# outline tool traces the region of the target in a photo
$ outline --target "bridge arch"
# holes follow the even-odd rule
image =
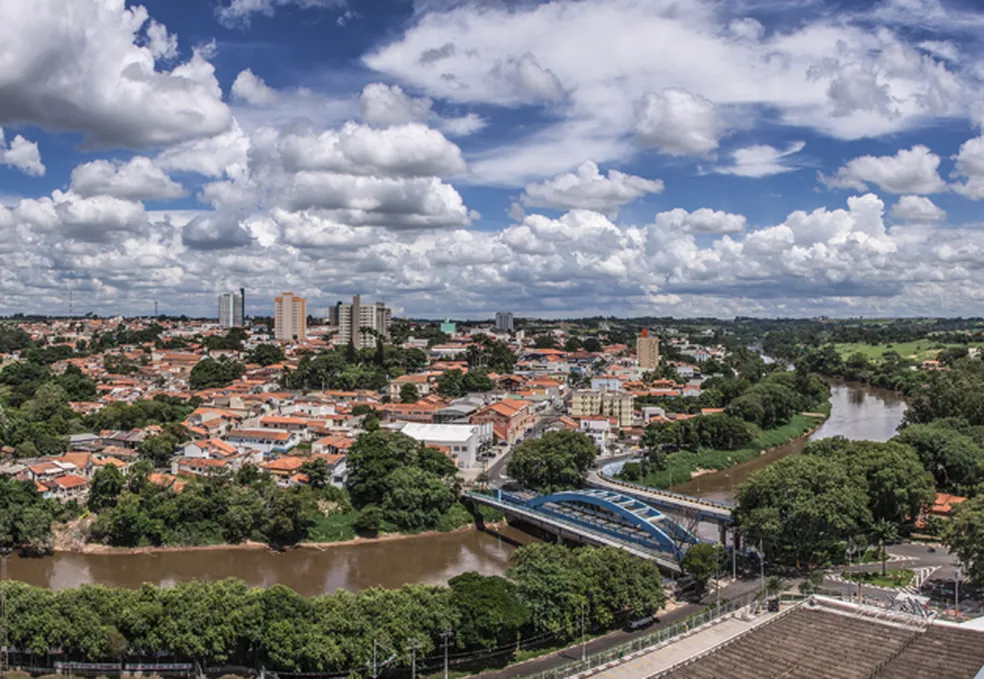
[[[700,540],[670,517],[638,499],[612,491],[597,489],[564,491],[548,495],[542,495],[529,499],[526,503],[531,509],[549,503],[559,504],[572,503],[588,504],[618,516],[634,527],[643,531],[663,549],[682,559],[684,552],[683,546],[697,544]]]

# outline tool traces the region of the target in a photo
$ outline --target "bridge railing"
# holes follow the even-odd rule
[[[731,614],[753,602],[758,593],[752,593],[723,603],[719,606],[711,607],[695,615],[674,624],[610,649],[590,655],[584,660],[573,661],[559,667],[530,675],[523,675],[527,679],[564,679],[593,673],[606,666],[626,661],[630,656],[656,647],[670,640],[715,620]]]
[[[667,490],[642,485],[629,482],[615,478],[602,470],[597,470],[598,476],[607,482],[616,485],[634,490],[645,492],[650,494],[663,496],[683,501],[729,512],[734,510],[733,506],[725,503],[682,494]]]

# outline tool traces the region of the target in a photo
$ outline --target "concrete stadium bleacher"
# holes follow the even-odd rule
[[[651,679],[842,679],[973,679],[984,664],[984,632],[962,629],[956,625],[879,617],[861,610],[833,605],[807,605],[803,604],[692,660],[655,675]]]

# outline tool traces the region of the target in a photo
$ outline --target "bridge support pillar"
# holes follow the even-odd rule
[[[722,523],[719,526],[719,536],[721,544],[726,546],[727,542],[727,528],[726,524]]]

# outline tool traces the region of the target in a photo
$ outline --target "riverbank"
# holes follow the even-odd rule
[[[732,468],[773,452],[780,448],[803,442],[820,428],[830,416],[831,405],[828,401],[818,412],[802,413],[793,416],[787,424],[773,429],[764,431],[746,447],[734,450],[703,449],[698,452],[684,451],[668,455],[666,470],[650,472],[636,482],[647,486],[664,489],[687,483],[693,479]]]
[[[327,542],[303,541],[279,551],[265,543],[253,541],[231,544],[170,546],[115,547],[97,543],[88,543],[72,548],[54,548],[53,553],[63,553],[93,555],[148,555],[165,553],[188,552],[266,551],[275,553],[303,549],[322,551],[359,545],[429,538],[437,536],[478,530],[474,523],[443,531],[434,530],[410,534],[406,533],[383,533],[374,537],[357,536],[351,539]],[[508,523],[503,520],[483,524],[488,528],[499,529]]]

